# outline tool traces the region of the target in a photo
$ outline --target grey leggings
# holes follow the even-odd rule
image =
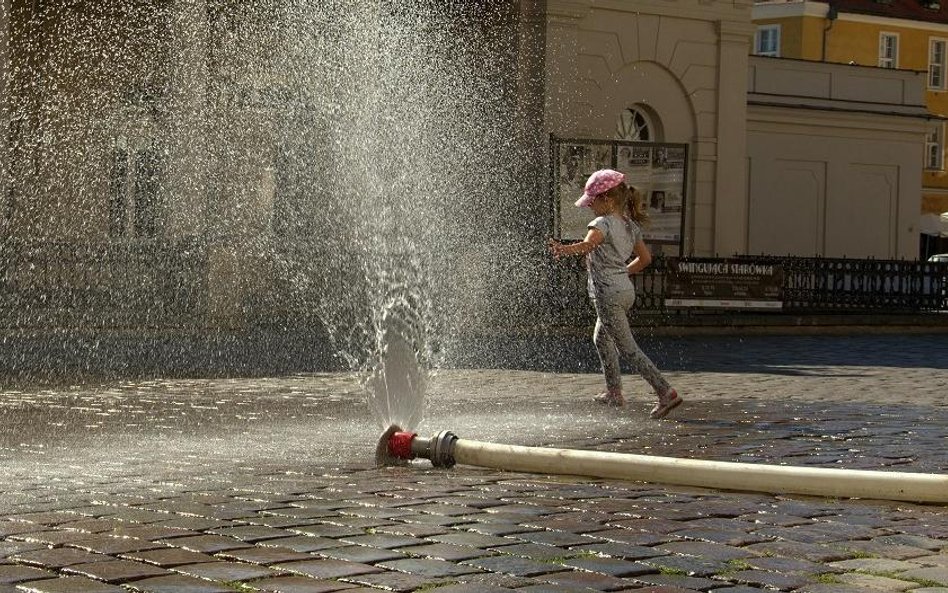
[[[640,349],[633,338],[628,318],[628,313],[635,302],[635,290],[629,290],[592,299],[597,315],[593,339],[599,355],[606,381],[607,388],[611,390],[621,390],[620,353],[651,386],[659,394],[664,395],[671,387],[654,364]]]

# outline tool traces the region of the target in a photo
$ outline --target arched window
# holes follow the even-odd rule
[[[617,124],[617,138],[622,140],[646,142],[654,141],[654,132],[651,120],[645,111],[637,107],[633,106],[623,110],[618,119]]]

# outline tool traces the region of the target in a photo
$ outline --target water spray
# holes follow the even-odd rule
[[[376,462],[378,466],[403,465],[414,459],[428,459],[436,468],[449,468],[459,464],[522,472],[581,476],[729,490],[808,495],[838,498],[856,498],[933,503],[948,503],[948,475],[934,474],[753,464],[594,451],[508,445],[460,439],[451,431],[443,431],[430,438],[424,438],[393,425],[383,433],[376,450]]]

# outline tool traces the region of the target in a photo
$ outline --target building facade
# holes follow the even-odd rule
[[[922,178],[919,228],[921,256],[948,249],[948,243],[937,238],[943,234],[948,238],[948,227],[942,223],[941,214],[948,212],[948,172],[946,168],[946,127],[944,118],[948,116],[948,8],[935,0],[895,0],[883,2],[872,0],[848,0],[821,2],[805,0],[785,2],[768,0],[754,5],[753,16],[756,28],[753,52],[757,55],[888,69],[903,69],[924,73],[925,104],[933,116],[925,132],[926,136],[921,156]]]
[[[792,40],[790,24],[778,34],[757,32],[751,1],[651,0],[525,0],[499,4],[481,0],[449,5],[467,20],[453,22],[450,12],[422,37],[390,38],[393,48],[411,52],[423,38],[439,60],[418,60],[411,77],[378,50],[378,39],[361,30],[370,19],[317,11],[279,12],[281,4],[224,0],[138,0],[125,2],[1,0],[0,87],[3,290],[21,300],[49,303],[52,291],[68,295],[60,311],[76,301],[105,314],[78,323],[123,325],[133,304],[166,303],[146,311],[147,324],[191,323],[193,311],[212,327],[244,327],[253,317],[253,303],[281,298],[269,293],[286,247],[295,240],[339,231],[339,194],[354,199],[376,187],[360,184],[422,149],[408,141],[392,159],[366,159],[353,139],[423,131],[453,147],[459,160],[412,165],[447,176],[472,207],[471,233],[489,233],[499,226],[535,249],[529,268],[541,270],[546,226],[534,221],[550,216],[546,143],[548,136],[674,143],[688,146],[683,253],[687,255],[775,254],[917,258],[922,179],[934,187],[940,171],[921,172],[929,119],[924,90],[938,70],[856,67],[750,56],[756,44],[782,48]],[[436,71],[440,60],[488,74],[459,81],[457,68]],[[474,239],[465,242],[465,260],[484,255]],[[496,180],[518,199],[497,204]],[[490,64],[464,40],[490,45]],[[445,91],[425,68],[459,84]],[[799,39],[812,37],[814,24],[800,19]],[[378,101],[377,83],[399,101]],[[478,6],[492,7],[490,20],[479,21]],[[380,19],[374,34],[390,31]],[[489,125],[494,117],[510,126]]]

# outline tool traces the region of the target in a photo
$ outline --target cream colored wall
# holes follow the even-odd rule
[[[685,252],[698,255],[729,254],[745,251],[747,211],[744,180],[746,130],[745,126],[747,57],[753,33],[749,3],[707,3],[695,0],[673,3],[645,0],[633,4],[623,0],[552,0],[548,3],[546,127],[550,132],[562,136],[615,138],[616,119],[622,110],[634,104],[645,104],[660,118],[664,136],[657,140],[690,144],[690,157]]]
[[[925,75],[912,72],[751,58],[749,82],[748,137],[748,245],[750,253],[889,258],[913,258],[917,256],[922,162],[920,156],[926,125],[923,97]],[[792,88],[800,97],[776,100],[771,93],[786,93]]]

